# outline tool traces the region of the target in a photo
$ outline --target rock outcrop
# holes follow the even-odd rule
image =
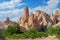
[[[55,13],[56,14],[50,15],[42,11],[38,10],[37,9],[34,15],[34,13],[30,13],[29,15],[29,11],[28,7],[25,7],[24,11],[24,15],[21,17],[20,18],[18,22],[18,23],[20,27],[19,26],[20,32],[26,31],[24,30],[29,30],[29,28],[35,28],[39,31],[43,30],[44,32],[45,30],[46,29],[48,24],[51,23],[53,25],[58,24],[56,23],[60,22],[60,16],[59,12],[60,14],[60,10],[56,10]],[[1,26],[6,29],[8,26],[9,25],[14,23],[8,18],[3,22],[0,22],[0,26]]]
[[[57,16],[58,22],[60,22],[60,10],[56,10],[54,14],[55,15]]]
[[[50,22],[52,25],[56,25],[59,21],[60,23],[60,10],[56,10],[54,14],[52,15],[50,15],[42,11],[38,10],[37,9],[34,15],[34,13],[30,13],[29,15],[29,11],[28,7],[25,7],[24,11],[24,15],[21,17],[20,18],[18,22],[18,23],[20,27],[19,26],[20,32],[26,31],[24,30],[29,30],[29,28],[36,28],[38,31],[43,30],[44,32],[44,28],[45,30],[47,26]],[[0,26],[4,28],[5,28],[9,27],[7,26],[14,23],[8,18],[3,22],[0,22]]]
[[[5,21],[4,22],[0,22],[0,27],[4,28],[2,29],[7,29],[8,25],[11,25],[13,22],[7,17]]]
[[[5,21],[4,20],[5,25],[6,23],[7,25],[12,23],[12,21],[9,21],[11,20],[7,17]]]
[[[24,16],[20,18],[19,22],[20,30],[21,31],[27,30],[32,27],[37,29],[39,32],[42,28],[44,30],[47,26],[49,22],[53,25],[56,24],[57,19],[55,15],[52,16],[42,11],[38,10],[37,10],[35,14],[33,13],[29,14],[29,10],[27,6],[24,10]]]
[[[60,10],[56,10],[54,14],[54,15],[58,15],[56,16],[60,15]]]
[[[56,24],[57,22],[57,16],[55,15],[51,15],[50,17],[52,25]]]

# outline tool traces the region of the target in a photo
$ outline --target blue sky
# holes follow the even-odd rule
[[[56,10],[60,10],[60,0],[0,0],[0,21],[4,21],[6,18],[7,17],[11,18],[9,19],[13,21],[18,21],[18,20],[22,15],[23,17],[23,9],[26,7],[24,6],[28,6],[29,10],[29,12],[31,12],[35,13],[36,10],[40,10],[45,12],[49,14],[51,14]]]

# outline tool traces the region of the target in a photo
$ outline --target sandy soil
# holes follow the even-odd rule
[[[44,38],[43,36],[43,38],[39,38],[31,39],[30,38],[24,39],[11,39],[7,38],[6,40],[58,40],[58,39],[55,35],[53,36],[49,36]]]

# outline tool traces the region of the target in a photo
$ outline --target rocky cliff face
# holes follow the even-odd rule
[[[27,6],[24,10],[24,16],[21,17],[19,21],[20,31],[28,30],[28,29],[32,27],[37,29],[39,32],[42,28],[46,28],[46,26],[47,26],[49,22],[53,25],[56,24],[57,19],[56,16],[57,15],[50,15],[45,13],[45,12],[38,10],[37,10],[35,14],[33,13],[29,14],[29,11]]]

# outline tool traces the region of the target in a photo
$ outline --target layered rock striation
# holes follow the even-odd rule
[[[29,10],[27,6],[24,10],[24,16],[20,17],[19,21],[20,31],[28,30],[28,29],[32,27],[37,29],[39,32],[42,28],[44,30],[47,26],[49,22],[53,25],[57,23],[57,19],[56,15],[50,15],[42,11],[38,10],[37,10],[35,14],[34,13],[30,13],[29,15]]]

